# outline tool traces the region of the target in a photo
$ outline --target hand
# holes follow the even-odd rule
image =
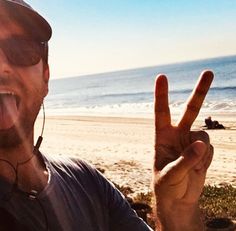
[[[156,81],[155,96],[155,151],[153,176],[154,184],[154,190],[156,198],[157,208],[157,217],[159,220],[159,225],[162,230],[169,230],[173,231],[178,230],[201,230],[202,226],[198,209],[198,200],[204,185],[206,172],[211,162],[213,154],[213,148],[210,144],[209,137],[206,132],[200,131],[194,132],[190,130],[193,123],[196,118],[213,79],[213,73],[210,71],[204,71],[201,75],[197,84],[187,102],[186,109],[182,117],[176,126],[171,125],[171,119],[168,101],[168,85],[167,78],[163,75],[158,76]]]

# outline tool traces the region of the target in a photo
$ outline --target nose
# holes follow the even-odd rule
[[[7,74],[8,74],[12,71],[12,67],[7,58],[2,49],[0,47],[0,75]]]

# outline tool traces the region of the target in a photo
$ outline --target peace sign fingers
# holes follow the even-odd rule
[[[178,127],[184,130],[190,130],[190,129],[200,110],[203,102],[212,82],[214,76],[212,72],[208,70],[207,71],[203,71],[201,75],[200,76],[199,80],[194,89],[186,104],[186,108],[183,115],[178,124]]]
[[[171,119],[168,101],[168,83],[167,79],[165,75],[159,75],[156,80],[155,91],[155,100],[154,104],[155,114],[155,123],[156,131],[166,127],[170,125],[171,123]]]

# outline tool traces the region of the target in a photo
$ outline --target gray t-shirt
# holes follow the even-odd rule
[[[40,231],[44,230],[57,231],[118,231],[148,231],[152,230],[136,214],[130,207],[128,203],[117,189],[95,169],[85,162],[81,160],[61,159],[59,158],[55,159],[43,157],[49,173],[49,180],[48,184],[43,191],[38,194],[30,196],[27,194],[17,192],[13,193],[11,199],[1,201],[1,206],[8,210],[16,219],[27,226],[33,231]],[[2,191],[3,186],[0,187]]]

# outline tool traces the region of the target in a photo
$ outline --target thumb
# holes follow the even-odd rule
[[[194,169],[194,168],[202,159],[206,151],[207,146],[204,142],[200,141],[196,141],[186,148],[179,158],[176,160],[167,165],[163,170],[162,174],[164,174],[168,179],[169,184],[176,184],[180,182],[187,174],[190,170]]]

